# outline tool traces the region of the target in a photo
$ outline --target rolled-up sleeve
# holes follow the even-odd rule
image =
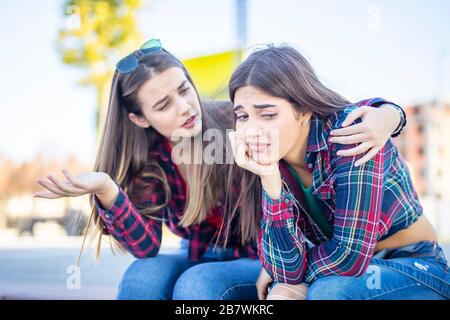
[[[119,193],[113,205],[110,209],[106,210],[102,207],[97,197],[94,195],[94,202],[104,226],[110,235],[115,239],[129,252],[137,258],[153,257],[157,255],[161,244],[162,228],[162,223],[160,219],[154,219],[141,214],[130,200],[127,194],[123,189],[119,187]]]

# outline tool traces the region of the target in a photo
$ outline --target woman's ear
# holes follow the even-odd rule
[[[138,116],[134,113],[130,113],[129,112],[128,117],[132,123],[133,122],[136,125],[142,128],[149,128],[150,126],[150,124],[147,119],[144,118],[146,117]]]
[[[298,114],[300,115],[298,119],[299,123],[301,126],[305,126],[305,125],[309,124],[312,114],[313,113],[307,112],[303,113]]]

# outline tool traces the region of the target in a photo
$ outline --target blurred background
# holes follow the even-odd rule
[[[104,244],[100,261],[96,262],[89,250],[82,256],[79,285],[74,286],[70,266],[74,265],[81,245],[83,230],[90,209],[87,197],[56,200],[34,199],[31,194],[41,188],[33,181],[50,173],[62,176],[59,169],[66,168],[77,174],[91,169],[96,153],[96,147],[106,110],[111,77],[116,61],[150,38],[159,38],[167,49],[183,61],[191,73],[202,96],[210,98],[227,98],[227,83],[233,69],[256,46],[269,43],[287,43],[298,49],[312,64],[323,82],[352,101],[373,97],[383,97],[402,105],[407,113],[408,125],[396,142],[412,173],[414,182],[428,216],[436,228],[450,258],[450,43],[450,2],[443,0],[420,1],[352,0],[291,1],[287,0],[96,0],[50,0],[44,1],[18,0],[0,2],[0,246],[0,298],[7,299],[105,299],[114,298],[121,275],[134,259],[129,255],[112,255],[108,243]],[[176,250],[179,240],[164,229],[162,252]]]

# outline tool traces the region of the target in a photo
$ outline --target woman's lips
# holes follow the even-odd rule
[[[184,128],[191,128],[195,125],[196,115],[189,117],[184,123],[182,126]]]
[[[260,142],[256,143],[247,143],[247,145],[252,152],[260,152],[265,150],[266,149],[270,146],[270,143],[263,143]]]

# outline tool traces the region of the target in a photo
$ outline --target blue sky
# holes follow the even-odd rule
[[[350,0],[335,1],[253,0],[249,2],[248,27],[248,45],[287,42],[301,51],[310,60],[323,82],[352,100],[376,96],[381,96],[405,105],[431,100],[438,92],[447,100],[450,96],[450,2],[443,0],[380,1]],[[62,64],[55,45],[56,33],[62,22],[61,11],[63,0],[34,1],[18,0],[0,2],[0,98],[0,153],[18,161],[31,159],[38,151],[50,158],[74,154],[89,165],[95,156],[95,133],[94,126],[95,96],[93,90],[78,86],[77,81],[82,75],[80,71]],[[237,45],[235,25],[235,0],[191,0],[153,0],[146,2],[138,17],[140,29],[146,38],[159,37],[168,49],[181,58],[187,58],[233,48]]]

